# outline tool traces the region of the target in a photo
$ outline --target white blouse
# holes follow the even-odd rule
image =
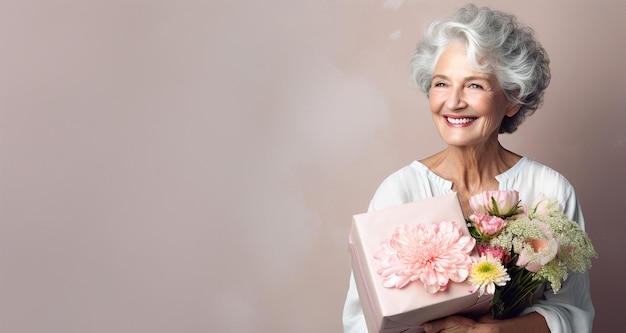
[[[590,294],[588,272],[584,273],[571,273],[556,295],[549,287],[543,293],[543,299],[524,310],[522,314],[536,312],[544,316],[552,333],[591,332],[595,313]],[[523,156],[513,167],[496,177],[500,190],[518,190],[521,202],[531,202],[541,193],[555,198],[563,205],[565,213],[571,220],[576,221],[584,230],[584,222],[582,212],[573,188],[567,179],[557,171]],[[414,162],[392,174],[383,181],[370,203],[368,211],[373,211],[417,200],[450,193],[452,189],[452,182],[438,176],[419,161]],[[366,333],[367,329],[354,279],[351,274],[348,292],[344,307],[343,322],[345,333]]]

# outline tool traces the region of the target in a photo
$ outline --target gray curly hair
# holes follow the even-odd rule
[[[457,10],[450,19],[433,21],[424,32],[423,37],[410,61],[410,74],[412,82],[428,96],[430,91],[433,72],[438,59],[447,46],[458,41],[465,44],[469,61],[477,71],[491,73],[495,75],[509,101],[520,105],[520,109],[513,117],[504,117],[498,133],[513,133],[527,116],[531,115],[542,105],[544,92],[550,81],[549,59],[545,51],[535,38],[532,28],[519,25],[515,16],[484,7],[479,8],[471,4]]]

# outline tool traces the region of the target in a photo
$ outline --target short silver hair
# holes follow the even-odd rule
[[[520,110],[512,117],[505,117],[500,128],[499,133],[513,133],[526,117],[534,113],[542,104],[544,92],[550,81],[549,59],[546,52],[534,36],[533,30],[518,23],[515,16],[485,7],[479,8],[472,4],[459,8],[449,19],[433,21],[424,32],[423,37],[410,61],[410,74],[412,82],[428,96],[430,91],[434,68],[440,56],[446,47],[453,43],[460,42],[465,45],[469,61],[477,71],[494,74],[509,101],[520,105]]]

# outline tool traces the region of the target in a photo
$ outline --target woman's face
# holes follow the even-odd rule
[[[509,103],[494,75],[473,70],[467,58],[464,47],[454,44],[445,49],[437,63],[433,75],[429,97],[430,106],[433,118],[440,135],[449,146],[478,146],[482,144],[497,142],[497,138],[500,125],[504,116],[512,116],[519,110],[519,106]]]

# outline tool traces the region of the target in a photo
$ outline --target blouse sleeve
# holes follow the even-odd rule
[[[345,302],[343,312],[343,321],[344,333],[366,333],[368,332],[360,301],[353,274],[351,272],[349,283],[348,293]]]
[[[374,195],[368,208],[368,212],[382,209],[407,202],[415,200],[416,198],[430,196],[428,187],[421,184],[425,182],[419,176],[410,172],[410,168],[404,168],[386,178],[381,184]],[[344,333],[366,333],[368,332],[353,274],[353,271],[350,276],[348,291],[343,310],[343,321]]]
[[[544,317],[552,333],[585,332],[591,332],[595,311],[591,298],[589,277],[588,272],[583,273],[571,273],[563,283],[560,290],[556,293],[548,286],[543,293],[543,299],[524,310],[522,314],[537,312]],[[549,189],[559,189],[554,194],[563,205],[565,214],[572,220],[577,222],[584,231],[585,226],[581,208],[571,185],[563,176],[557,175],[555,183],[547,182],[539,183],[552,186],[543,188],[547,191],[539,191],[546,193]]]
[[[351,272],[347,296],[345,302],[343,312],[343,321],[344,333],[367,333],[368,331],[356,285],[354,278],[353,272]],[[397,190],[397,186],[396,175],[390,175],[380,186],[377,190],[368,208],[368,212],[380,209],[402,203],[403,199],[401,194]]]

